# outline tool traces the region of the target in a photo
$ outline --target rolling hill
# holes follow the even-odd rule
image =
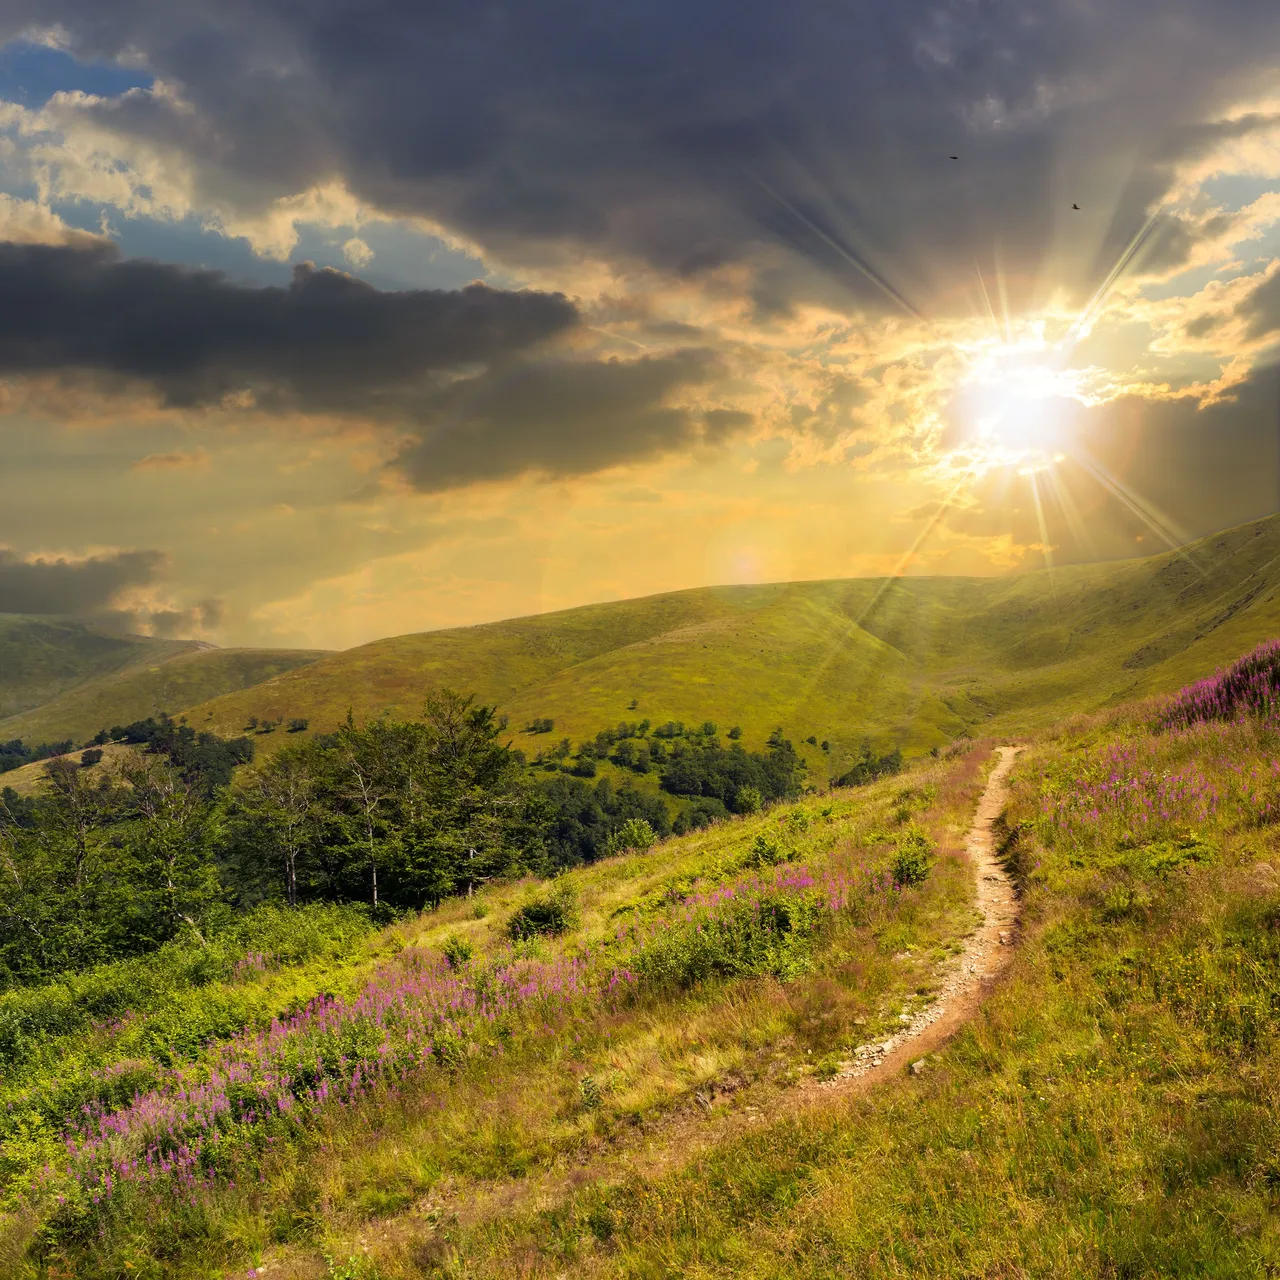
[[[877,746],[923,751],[968,732],[1000,732],[1046,724],[1069,712],[1176,687],[1280,631],[1280,517],[1269,517],[1158,556],[996,578],[859,579],[697,589],[483,625],[386,639],[336,654],[186,710],[193,725],[240,733],[249,720],[309,719],[312,733],[334,726],[350,708],[357,717],[418,714],[425,690],[438,684],[475,692],[507,712],[518,744],[531,750],[561,735],[578,740],[623,719],[741,724],[749,746],[780,724],[798,744],[811,735],[833,744],[829,758],[807,746],[808,761],[837,769],[866,734]],[[523,726],[543,716],[556,721],[553,735],[524,734]],[[285,737],[275,733],[259,740],[265,750]]]
[[[507,713],[517,744],[531,753],[566,736],[577,742],[623,719],[741,725],[747,746],[757,746],[779,724],[800,747],[816,777],[838,774],[868,737],[877,750],[925,751],[968,733],[1028,730],[1078,710],[1176,688],[1280,630],[1280,518],[1271,516],[1158,556],[996,578],[853,579],[695,589],[476,626],[393,637],[341,652],[219,649],[99,633],[88,625],[15,618],[0,625],[0,695],[16,708],[0,724],[0,739],[84,740],[98,729],[165,710],[225,735],[242,733],[250,721],[309,720],[310,734],[332,728],[351,710],[357,718],[418,715],[427,689],[442,685],[475,692]],[[282,731],[258,735],[259,749],[270,750],[289,738]],[[539,718],[555,721],[550,735],[524,732]]]
[[[157,639],[138,635],[116,633],[92,623],[69,619],[0,614],[0,719],[10,718],[49,702],[90,681],[117,674],[134,666],[160,663],[173,657],[207,647],[195,641]]]
[[[19,738],[29,743],[60,741],[69,738],[81,743],[103,728],[134,721],[165,711],[174,713],[194,703],[254,685],[323,657],[326,651],[237,648],[222,649],[204,646],[138,659],[124,669],[86,680],[51,700],[0,721],[0,741]]]

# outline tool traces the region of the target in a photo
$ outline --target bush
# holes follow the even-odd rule
[[[756,835],[745,865],[757,868],[768,866],[774,866],[787,861],[790,853],[774,838],[763,833]]]
[[[447,938],[442,945],[442,950],[451,968],[456,970],[472,959],[474,952],[472,943],[455,935]]]
[[[672,831],[678,835],[703,828],[728,817],[728,811],[724,804],[714,797],[697,797],[687,809],[678,814],[672,825]]]
[[[309,726],[309,720],[305,718],[293,718],[289,720],[287,731],[290,733],[296,733],[306,731]]]
[[[98,763],[102,760],[104,753],[102,749],[98,748],[92,748],[84,750],[80,757],[80,762],[81,766],[87,768]]]
[[[758,788],[752,785],[746,785],[739,789],[735,798],[735,808],[738,813],[746,815],[758,813],[763,806],[764,797]]]
[[[644,852],[651,848],[656,841],[656,835],[650,823],[643,818],[632,817],[627,819],[623,824],[610,834],[606,841],[606,854],[611,855],[627,852]]]
[[[562,934],[577,926],[580,919],[580,911],[576,891],[570,882],[562,879],[554,883],[543,892],[532,896],[514,912],[507,925],[506,931],[510,938],[518,941],[540,936],[550,936]]]
[[[895,882],[905,887],[919,885],[927,879],[933,865],[932,844],[920,830],[914,829],[904,833],[899,840],[897,850],[892,863],[892,872]]]

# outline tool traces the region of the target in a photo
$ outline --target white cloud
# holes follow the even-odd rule
[[[374,258],[374,252],[364,240],[358,237],[352,237],[342,245],[344,257],[349,264],[358,269],[366,267]]]

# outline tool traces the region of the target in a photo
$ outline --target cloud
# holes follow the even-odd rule
[[[101,238],[72,227],[47,206],[36,201],[24,200],[0,192],[0,242],[51,245],[76,245],[87,248],[103,244]]]
[[[239,286],[216,272],[120,258],[112,245],[87,248],[0,244],[0,372],[14,374],[90,370],[150,383],[170,405],[218,404],[228,395],[249,392],[259,400],[322,410],[362,412],[392,388],[417,384],[432,374],[507,357],[574,327],[578,317],[574,305],[561,295],[530,291],[504,292],[477,283],[456,291],[422,290],[383,292],[340,272],[299,265],[288,288]]]
[[[193,451],[178,451],[146,455],[130,464],[132,470],[162,470],[207,469],[210,464],[210,456],[207,450],[202,446]]]
[[[142,633],[165,638],[185,638],[207,634],[217,629],[223,621],[224,609],[222,601],[216,598],[202,601],[188,609],[157,608],[136,610],[125,615],[129,629]]]
[[[10,549],[0,548],[0,613],[71,615],[97,614],[109,610],[119,595],[128,589],[152,584],[165,564],[166,558],[161,552],[149,550],[126,551],[75,558],[22,557]]]
[[[296,237],[287,204],[341,185],[352,211],[428,220],[504,259],[528,263],[577,263],[585,252],[615,263],[645,263],[686,279],[757,259],[763,242],[786,249],[791,263],[761,280],[760,303],[785,307],[802,291],[894,311],[898,296],[920,310],[954,305],[953,291],[971,283],[973,257],[999,243],[1013,306],[1050,253],[1067,252],[1067,281],[1086,297],[1176,181],[1177,166],[1263,128],[1257,120],[1207,127],[1270,71],[1280,12],[1265,0],[1143,0],[1102,8],[1061,0],[941,6],[928,2],[729,6],[624,0],[604,12],[586,0],[567,0],[550,11],[515,0],[443,9],[398,0],[377,0],[355,7],[332,0],[283,8],[269,0],[245,0],[231,36],[220,7],[206,0],[169,5],[162,20],[148,0],[117,0],[108,17],[91,0],[10,0],[0,35],[58,22],[69,50],[84,58],[142,57],[158,80],[115,99],[65,95],[45,110],[40,126],[65,138],[65,158],[48,142],[39,161],[46,183],[101,199],[124,168],[137,175],[115,199],[134,202],[161,190],[174,210],[212,211],[230,234],[256,234],[272,254]],[[1073,200],[1087,216],[1069,222]]]
[[[753,418],[740,411],[673,403],[724,374],[720,357],[701,348],[629,360],[530,362],[490,375],[455,383],[418,410],[433,425],[398,456],[397,465],[419,490],[436,491],[477,481],[502,479],[528,474],[556,477],[583,475],[706,442],[718,443],[749,426]]]
[[[374,258],[374,252],[364,240],[358,237],[353,237],[344,242],[342,247],[345,260],[356,269],[361,269],[367,266]]]

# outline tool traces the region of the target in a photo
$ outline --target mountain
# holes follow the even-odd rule
[[[102,729],[165,712],[176,713],[186,706],[257,684],[323,657],[326,651],[197,647],[188,646],[173,653],[143,654],[125,668],[87,679],[48,701],[0,720],[0,741],[20,738],[30,744],[71,739],[81,743]]]
[[[741,725],[748,745],[757,745],[778,724],[798,743],[811,736],[832,742],[826,765],[835,770],[867,735],[877,747],[922,751],[968,732],[1024,729],[1112,701],[1171,689],[1280,631],[1280,517],[1269,517],[1157,556],[995,578],[856,579],[696,589],[482,625],[389,638],[332,655],[186,709],[193,725],[240,733],[249,720],[309,719],[311,733],[333,727],[351,710],[356,717],[417,715],[426,689],[441,685],[474,692],[507,712],[518,744],[530,750],[566,735],[577,740],[624,719]],[[551,735],[524,734],[524,726],[541,717],[555,720]],[[819,748],[805,747],[811,765],[825,760]],[[266,750],[285,737],[276,733],[259,740]]]
[[[57,698],[90,681],[119,673],[133,666],[159,663],[178,655],[197,651],[205,647],[195,641],[171,640],[116,633],[92,623],[67,619],[0,614],[0,717],[7,719]]]

